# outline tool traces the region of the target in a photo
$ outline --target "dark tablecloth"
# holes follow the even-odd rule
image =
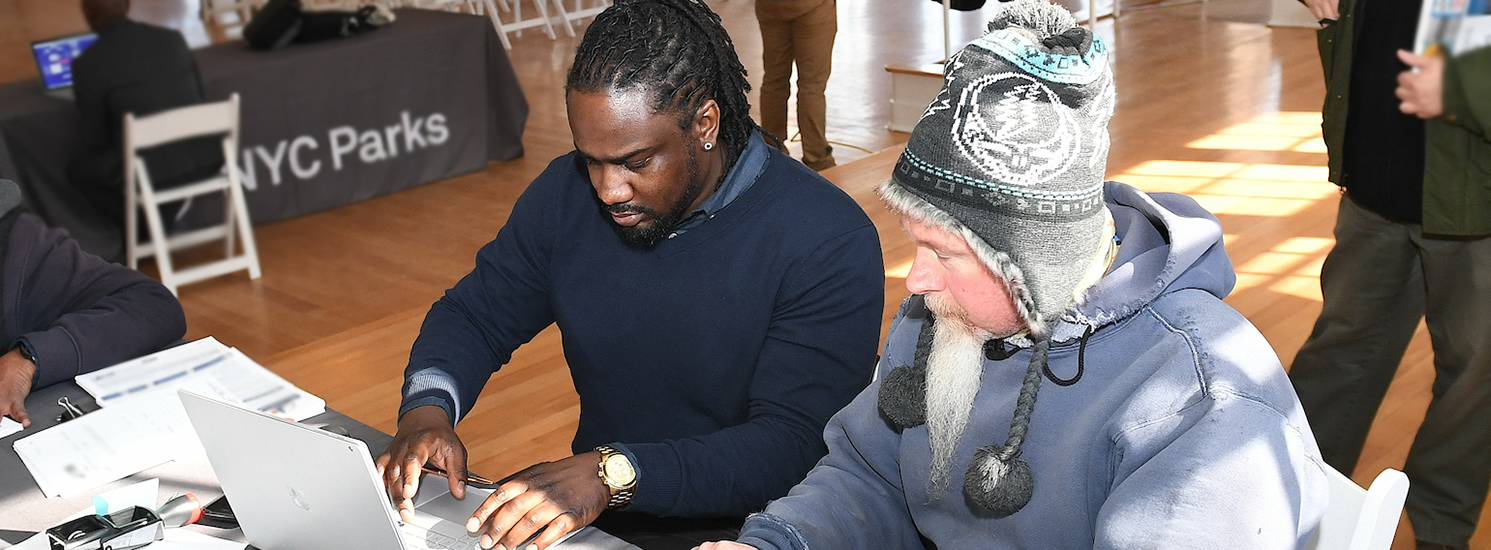
[[[522,135],[529,108],[505,52],[489,21],[482,17],[435,11],[404,9],[394,24],[362,36],[265,52],[251,50],[241,41],[201,49],[195,52],[208,100],[221,100],[236,92],[241,97],[240,168],[253,222],[262,223],[329,209],[484,168],[487,161],[512,159],[523,154]],[[20,182],[28,206],[54,225],[69,229],[88,251],[107,257],[121,257],[123,237],[97,214],[66,181],[66,166],[78,149],[78,112],[68,101],[44,95],[37,80],[0,86],[0,177]],[[208,202],[194,209],[199,217],[222,211]]]

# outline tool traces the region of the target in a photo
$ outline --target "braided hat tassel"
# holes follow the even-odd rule
[[[1032,497],[1034,481],[1029,463],[1019,458],[1028,428],[1046,363],[1050,344],[1048,339],[1042,338],[1034,342],[1033,354],[1019,394],[1008,437],[1003,445],[993,444],[978,449],[964,476],[964,494],[967,499],[997,517],[1008,516],[1022,509]]]

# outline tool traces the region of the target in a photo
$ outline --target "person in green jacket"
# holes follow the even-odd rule
[[[1422,0],[1302,0],[1323,24],[1317,38],[1328,89],[1322,116],[1331,180],[1344,188],[1335,229],[1336,242],[1321,271],[1324,308],[1310,336],[1294,360],[1290,375],[1326,461],[1345,474],[1352,474],[1374,417],[1421,318],[1427,321],[1435,356],[1436,375],[1430,407],[1411,448],[1405,468],[1412,484],[1406,506],[1420,549],[1467,548],[1491,483],[1491,140],[1491,48],[1429,56],[1411,54]]]

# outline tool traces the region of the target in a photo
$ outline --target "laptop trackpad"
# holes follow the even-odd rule
[[[448,485],[443,478],[434,477],[421,484],[414,500],[417,512],[421,515],[425,515],[455,523],[463,529],[466,521],[481,504],[493,491],[467,486],[465,499],[458,499],[450,493]],[[431,484],[427,481],[437,481]]]

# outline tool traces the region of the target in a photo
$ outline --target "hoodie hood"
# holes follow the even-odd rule
[[[1221,299],[1231,292],[1236,280],[1232,264],[1223,247],[1223,231],[1219,221],[1190,197],[1173,193],[1146,193],[1126,184],[1110,181],[1104,185],[1104,200],[1114,220],[1116,234],[1122,242],[1118,254],[1105,276],[1085,292],[1076,305],[1066,311],[1053,329],[1052,342],[1069,341],[1130,316],[1163,295],[1183,289],[1201,289]],[[1028,342],[1011,341],[1017,346],[1028,347]]]

